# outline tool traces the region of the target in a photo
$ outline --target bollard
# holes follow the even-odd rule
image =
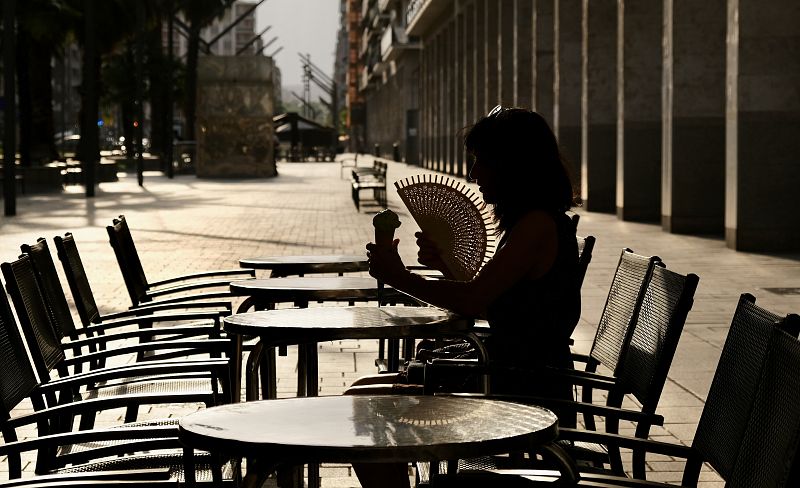
[[[401,161],[399,143],[395,142],[392,147],[393,147],[393,160],[399,162]]]
[[[376,143],[375,145],[374,143],[374,151],[373,153],[375,157],[380,157],[380,145]]]

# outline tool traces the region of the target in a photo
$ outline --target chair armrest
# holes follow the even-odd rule
[[[560,486],[557,481],[560,475],[559,471],[540,469],[499,469],[495,470],[460,472],[445,482],[446,475],[437,475],[433,481],[432,488],[445,488],[467,486],[500,486],[513,488],[544,487]],[[662,483],[614,476],[582,472],[577,487],[608,488],[632,488],[636,487],[649,488],[678,488],[675,484]]]
[[[590,404],[581,402],[541,397],[520,395],[491,394],[487,395],[476,393],[457,393],[451,395],[494,399],[512,402],[542,406],[546,408],[556,407],[563,410],[573,410],[579,413],[585,413],[597,416],[601,416],[612,419],[640,422],[645,421],[652,425],[663,425],[664,420],[663,416],[656,414],[652,414],[634,410]]]
[[[689,446],[620,435],[569,428],[559,428],[559,438],[563,440],[587,442],[606,445],[612,445],[627,449],[635,450],[687,459],[696,456],[697,452]]]
[[[213,372],[217,374],[226,374],[229,367],[229,359],[206,359],[193,361],[150,361],[117,367],[98,369],[57,379],[41,385],[34,390],[35,393],[44,393],[50,391],[56,391],[68,388],[123,378],[154,375],[176,375],[180,373],[201,372]]]
[[[203,281],[167,287],[168,288],[148,289],[147,294],[150,297],[155,297],[172,294],[207,288],[221,287],[225,287],[229,286],[231,281],[238,281],[235,279],[228,279],[226,280],[221,280]]]
[[[228,289],[227,291],[219,291],[173,297],[169,298],[162,298],[154,302],[145,302],[139,305],[130,307],[130,310],[136,310],[142,307],[154,305],[171,304],[176,303],[193,302],[199,300],[233,298],[233,296]]]
[[[587,363],[592,359],[589,355],[580,353],[571,353],[571,359],[574,361],[583,363]]]
[[[219,312],[230,314],[232,307],[230,302],[226,301],[219,301],[215,302],[201,302],[179,303],[158,303],[150,304],[151,302],[125,311],[109,313],[100,317],[101,322],[109,320],[113,320],[135,316],[143,316],[157,312],[186,309],[220,309]]]
[[[150,322],[154,323],[176,321],[186,321],[209,320],[219,325],[221,313],[217,312],[187,312],[185,313],[165,314],[137,316],[115,320],[107,322],[105,321],[98,324],[91,325],[77,332],[82,333],[88,333],[92,331],[100,332],[118,327],[138,324],[144,322]]]
[[[615,379],[580,371],[568,370],[562,370],[553,368],[539,369],[535,370],[506,365],[490,360],[488,364],[481,364],[474,360],[446,360],[436,359],[426,365],[426,379],[428,374],[435,375],[450,369],[467,369],[478,374],[489,374],[513,371],[521,372],[544,377],[554,378],[574,385],[590,387],[605,390],[610,390],[618,386]]]
[[[124,340],[139,337],[144,337],[151,341],[151,337],[166,335],[176,335],[193,336],[197,335],[210,336],[218,332],[219,329],[213,325],[207,324],[198,324],[170,327],[165,327],[119,331],[112,334],[102,334],[78,340],[61,342],[64,348],[73,348],[104,344],[119,340]]]
[[[154,282],[148,283],[152,287],[157,287],[189,280],[213,277],[222,276],[246,276],[255,277],[255,269],[230,269],[228,270],[218,270],[194,273],[179,276]]]
[[[172,438],[177,440],[179,429],[177,425],[165,425],[167,426],[131,427],[117,427],[105,429],[78,431],[41,436],[20,441],[11,442],[0,445],[0,455],[6,455],[10,453],[22,452],[70,444],[131,439],[157,439]],[[50,413],[60,407],[53,407]],[[36,413],[45,413],[44,410]]]
[[[192,355],[204,354],[223,353],[230,350],[230,341],[225,339],[217,340],[203,340],[193,341],[181,339],[179,340],[166,340],[140,343],[128,345],[92,352],[78,356],[68,358],[63,361],[64,366],[72,366],[102,359],[141,352],[160,350],[184,350],[187,356]]]
[[[108,471],[65,473],[46,475],[38,475],[33,478],[17,479],[0,482],[0,488],[6,488],[50,486],[59,486],[63,483],[75,481],[91,481],[92,487],[96,483],[107,482],[111,482],[123,480],[140,481],[151,481],[169,480],[169,468],[144,468],[146,469]]]

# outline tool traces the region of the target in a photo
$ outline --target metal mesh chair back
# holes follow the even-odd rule
[[[740,297],[706,401],[692,445],[701,453],[706,461],[725,479],[729,479],[734,467],[755,396],[774,327],[782,318],[755,305],[755,297],[745,294]]]
[[[28,397],[37,385],[37,381],[32,370],[17,324],[12,314],[7,296],[4,292],[0,292],[0,400],[3,409],[0,416],[7,418],[10,411],[18,405],[24,398]]]
[[[660,265],[656,265],[653,270],[629,344],[625,354],[619,376],[620,383],[624,391],[631,393],[641,402],[646,411],[655,411],[660,396],[689,311],[692,307],[694,294],[699,278],[695,274],[682,275],[669,270]]]
[[[40,289],[43,295],[49,316],[59,340],[66,336],[77,338],[75,326],[71,311],[68,305],[64,291],[57,273],[55,265],[47,243],[44,238],[39,238],[36,244],[32,245],[23,244],[21,248],[22,252],[28,254],[31,260]]]
[[[87,328],[91,323],[100,323],[100,314],[74,239],[72,233],[67,233],[64,237],[58,236],[54,237],[58,257],[61,262],[77,309],[83,326]]]
[[[790,484],[789,479],[800,439],[800,341],[781,330],[775,329],[772,334],[768,357],[764,366],[750,417],[733,470],[726,484],[727,488],[764,487],[795,487],[797,484]]]
[[[13,302],[32,357],[35,368],[39,377],[44,379],[49,378],[50,371],[58,366],[65,358],[60,342],[50,322],[45,303],[37,283],[32,264],[29,257],[25,255],[11,263],[4,263],[0,266],[6,281],[6,286]]]
[[[109,236],[110,242],[114,252],[133,305],[135,306],[144,301],[150,301],[147,297],[148,283],[137,251],[128,226],[124,216],[120,215],[118,219],[113,219],[113,225],[106,227]]]
[[[636,320],[640,306],[654,263],[659,261],[659,257],[649,257],[638,255],[629,249],[623,249],[598,326],[594,341],[590,353],[590,357],[616,373],[619,367],[623,353],[629,339],[632,325]]]
[[[577,272],[578,288],[581,288],[589,265],[591,261],[593,249],[596,239],[594,236],[589,236],[585,237],[577,237],[578,253],[578,268]]]

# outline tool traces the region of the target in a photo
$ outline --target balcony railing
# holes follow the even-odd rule
[[[411,0],[405,12],[406,20],[406,30],[409,35],[418,36],[425,36],[431,29],[435,28],[435,24],[444,13],[453,8],[454,0]]]
[[[391,24],[385,30],[381,39],[381,57],[384,62],[390,61],[396,59],[402,49],[418,49],[420,45],[415,38],[410,38],[402,27]]]
[[[423,6],[431,0],[411,0],[408,5],[406,12],[406,25],[411,25],[414,20],[417,16],[422,10]]]

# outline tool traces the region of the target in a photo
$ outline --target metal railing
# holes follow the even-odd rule
[[[430,0],[411,0],[408,5],[406,12],[406,25],[410,26],[413,21],[423,8]]]

